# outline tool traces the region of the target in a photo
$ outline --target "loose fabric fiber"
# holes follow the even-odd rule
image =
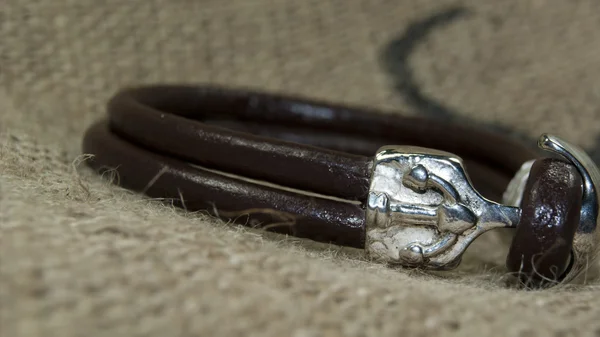
[[[507,242],[497,235],[485,235],[470,247],[459,270],[437,274],[384,266],[367,261],[361,251],[265,233],[215,220],[200,212],[191,213],[110,185],[108,177],[99,177],[82,164],[90,158],[79,149],[85,128],[105,114],[105,101],[122,86],[149,83],[207,83],[285,93],[384,110],[392,114],[415,115],[473,123],[531,141],[544,132],[555,133],[583,147],[600,163],[600,2],[593,0],[474,0],[468,1],[410,0],[128,0],[2,0],[0,12],[0,336],[274,336],[313,337],[322,336],[600,336],[600,282],[591,275],[583,285],[559,287],[544,291],[524,291],[505,286]]]

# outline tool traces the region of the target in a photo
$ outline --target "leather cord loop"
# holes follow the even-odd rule
[[[113,170],[118,173],[120,185],[156,198],[167,198],[191,211],[207,211],[222,218],[314,240],[356,247],[364,245],[364,203],[368,190],[372,156],[380,146],[393,144],[429,147],[455,153],[462,157],[475,187],[486,197],[498,201],[510,179],[524,161],[534,158],[538,154],[535,150],[501,135],[476,128],[428,118],[408,117],[294,97],[231,89],[185,85],[154,85],[126,89],[117,93],[108,103],[108,120],[98,122],[87,131],[82,151],[96,155],[88,164],[100,171]],[[241,179],[198,168],[193,165],[247,178]],[[282,186],[267,186],[246,180],[255,179]]]
[[[518,280],[528,287],[538,287],[550,285],[560,281],[561,277],[569,265],[575,233],[579,224],[583,189],[582,178],[574,165],[561,160],[551,158],[537,159],[533,165],[525,188],[521,205],[522,211],[521,220],[514,235],[507,258],[506,264],[509,271],[516,274]]]
[[[194,168],[186,162],[159,154],[126,141],[111,133],[108,122],[102,120],[89,128],[84,139],[83,147],[85,152],[94,154],[93,158],[86,163],[104,175],[116,172],[115,183],[125,188],[143,193],[150,197],[163,199],[192,212],[205,211],[212,215],[252,227],[267,229],[271,231],[324,242],[329,242],[340,245],[362,248],[364,240],[364,211],[360,205],[344,202],[313,197],[260,185],[208,171]]]

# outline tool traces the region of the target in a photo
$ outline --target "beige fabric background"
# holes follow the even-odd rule
[[[600,5],[599,1],[519,0],[440,1],[436,0],[129,0],[3,0],[0,5],[0,290],[0,336],[540,336],[600,336],[600,283],[592,278],[585,286],[530,293],[508,288],[503,284],[505,247],[493,236],[486,236],[471,247],[459,271],[437,275],[390,269],[364,261],[361,252],[249,231],[195,214],[187,214],[110,186],[81,166],[79,145],[86,126],[102,115],[104,102],[117,89],[127,84],[160,82],[215,83],[289,93],[384,109],[395,113],[461,117],[534,137],[545,131],[560,134],[596,154],[600,132]],[[458,7],[468,13],[442,22]]]

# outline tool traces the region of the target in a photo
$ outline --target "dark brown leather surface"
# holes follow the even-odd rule
[[[293,188],[361,202],[365,201],[370,175],[371,157],[381,145],[414,145],[434,148],[455,153],[463,158],[474,184],[484,196],[498,201],[509,180],[523,162],[536,156],[535,150],[499,134],[426,118],[406,117],[299,98],[211,87],[160,85],[128,89],[118,93],[108,104],[109,121],[97,124],[86,133],[83,150],[97,156],[89,163],[96,169],[103,167],[116,168],[121,186],[155,197],[184,198],[186,208],[191,211],[216,209],[221,217],[230,219],[248,209],[264,209],[238,221],[267,225],[282,220],[273,218],[273,210],[287,214],[284,219],[295,218],[295,224],[284,230],[280,224],[278,230],[302,237],[362,248],[364,237],[364,211],[362,205],[307,196],[247,182],[192,168],[189,163]],[[152,181],[151,188],[145,188]],[[160,177],[153,179],[161,171]]]
[[[571,164],[555,159],[548,158],[536,160],[530,173],[521,204],[522,210],[521,220],[514,235],[507,259],[507,267],[510,272],[518,273],[518,278],[527,286],[537,287],[545,284],[549,285],[559,280],[569,263],[573,239],[579,222],[582,199],[582,179],[576,168]]]
[[[382,145],[405,144],[436,148],[458,154],[469,164],[469,172],[477,185],[490,196],[497,199],[513,174],[524,161],[534,156],[531,149],[502,135],[426,118],[403,117],[304,99],[212,87],[171,86],[150,86],[123,91],[110,101],[108,109],[112,131],[127,139],[158,151],[198,164],[291,187],[358,200],[364,199],[368,190],[369,168],[372,154]],[[247,125],[242,132],[198,122],[208,120],[233,120],[239,125]],[[321,134],[330,137],[318,148],[305,144],[314,142],[313,134]],[[264,137],[277,128],[292,130],[279,134],[283,138]],[[346,142],[349,137],[355,139],[353,143]]]
[[[151,197],[167,199],[175,205],[191,211],[205,211],[223,218],[254,227],[270,226],[269,230],[285,234],[348,246],[361,247],[364,240],[364,212],[360,205],[324,199],[320,199],[245,182],[207,171],[195,169],[184,162],[157,154],[131,144],[111,134],[106,121],[98,122],[88,130],[85,137],[83,147],[86,153],[92,153],[96,156],[88,163],[104,174],[110,174],[111,168],[117,168],[118,175],[117,182],[123,187],[136,191],[141,191]]]

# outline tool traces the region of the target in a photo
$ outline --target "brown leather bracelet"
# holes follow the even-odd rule
[[[468,244],[485,230],[497,227],[516,227],[520,213],[519,204],[509,210],[509,222],[499,219],[497,215],[508,209],[499,204],[506,187],[522,164],[540,156],[534,149],[501,135],[472,127],[424,118],[406,117],[301,98],[222,88],[179,85],[157,85],[125,89],[116,94],[108,104],[108,118],[93,125],[86,134],[82,150],[95,156],[88,164],[99,171],[116,170],[120,186],[158,198],[166,198],[190,211],[204,210],[225,219],[303,238],[366,249],[371,256],[386,262],[435,268],[453,268]],[[387,182],[381,190],[378,184],[390,177],[402,181],[390,191]],[[421,233],[413,238],[402,234],[404,229],[416,225]],[[513,190],[522,194],[524,187],[513,180]],[[424,151],[426,147],[448,152]],[[381,148],[389,144],[400,144],[393,148]],[[463,171],[463,163],[469,173],[468,178]],[[469,188],[471,181],[479,192]],[[494,211],[482,208],[484,203]],[[423,204],[414,199],[421,196]],[[402,242],[412,244],[399,247]]]

